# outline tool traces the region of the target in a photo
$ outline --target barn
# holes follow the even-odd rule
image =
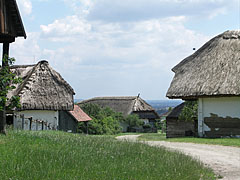
[[[193,54],[183,60],[177,65],[172,70],[175,74],[167,93],[167,97],[174,99],[179,98],[185,100],[198,100],[198,133],[199,137],[223,137],[227,136],[232,137],[236,137],[240,136],[240,113],[239,109],[240,105],[240,40],[240,30],[234,30],[232,31],[227,31],[213,38],[205,44]]]

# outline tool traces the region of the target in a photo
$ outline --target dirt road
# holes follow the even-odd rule
[[[207,166],[213,169],[215,173],[221,175],[223,178],[223,180],[240,180],[240,148],[215,145],[196,144],[192,143],[179,143],[175,142],[157,141],[151,141],[143,142],[145,141],[140,141],[138,142],[146,143],[152,146],[163,146],[171,150],[175,150],[180,151],[197,159],[198,159],[202,162]],[[116,138],[120,140],[137,141],[137,137],[140,135],[127,135],[125,136],[120,136]]]

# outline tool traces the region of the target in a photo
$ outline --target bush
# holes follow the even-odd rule
[[[92,119],[89,123],[88,121],[88,133],[91,134],[99,135],[106,134],[116,134],[121,132],[121,129],[120,122],[124,120],[123,114],[115,112],[111,109],[107,107],[108,108],[102,108],[99,106],[95,104],[84,104],[84,105],[80,107],[84,110],[83,111],[87,113]],[[79,125],[79,132],[82,133],[86,133],[87,131],[87,124],[83,122],[80,122]]]

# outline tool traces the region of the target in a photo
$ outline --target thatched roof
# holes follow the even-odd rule
[[[19,11],[16,1],[17,0],[0,0],[0,41],[1,43],[6,42],[11,42],[15,41],[15,37],[22,37],[26,38],[26,35],[22,21]]]
[[[74,105],[74,110],[68,112],[76,119],[77,122],[86,122],[92,120],[92,118],[87,115],[78,105]]]
[[[61,77],[62,76],[50,67],[47,61],[41,61],[34,65],[11,66],[11,71],[23,79],[23,82],[16,87],[13,91],[9,92],[8,97],[15,95],[20,96],[21,110],[73,110],[74,103],[73,100],[74,91],[70,85]]]
[[[80,102],[79,105],[87,104],[91,104],[90,103],[99,105],[101,107],[109,107],[114,110],[114,111],[123,113],[124,116],[128,115],[134,112],[143,112],[145,111],[150,112],[155,111],[151,106],[138,96],[128,96],[124,97],[96,97],[91,99],[85,100]]]
[[[240,30],[236,31],[227,31],[215,37],[209,41],[205,44],[198,50],[192,55],[186,58],[173,68],[172,70],[175,74],[174,78],[167,93],[167,97],[171,98],[175,98],[192,99],[200,97],[217,96],[239,96],[240,94]]]
[[[175,107],[171,112],[171,113],[168,114],[167,119],[171,118],[176,119],[178,119],[179,115],[181,114],[182,110],[184,107],[185,103],[181,103],[181,104]]]

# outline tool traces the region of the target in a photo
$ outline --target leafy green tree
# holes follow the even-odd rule
[[[88,133],[91,134],[100,134],[98,135],[107,134],[116,134],[120,132],[121,132],[120,121],[122,121],[124,119],[121,113],[114,112],[111,108],[107,107],[106,108],[102,108],[95,104],[85,104],[80,107],[84,110],[82,111],[86,112],[92,119],[89,123],[88,121]],[[87,133],[87,128],[86,124],[81,122],[80,124],[79,122],[79,132]]]
[[[179,116],[179,120],[190,121],[195,121],[193,120],[197,117],[198,111],[198,102],[196,101],[185,101],[184,105],[184,109],[183,107],[182,111]]]
[[[15,74],[10,71],[10,66],[12,66],[14,64],[15,60],[14,58],[10,58],[6,55],[5,55],[2,61],[3,61],[3,64],[8,64],[8,66],[0,66],[0,116],[1,114],[0,121],[0,132],[6,134],[6,130],[5,125],[6,124],[5,120],[5,110],[8,109],[19,108],[20,106],[20,97],[18,96],[13,96],[9,99],[7,96],[8,92],[16,88],[16,86],[14,86],[22,81],[21,78],[17,78]]]
[[[125,122],[128,124],[130,132],[134,127],[142,127],[144,125],[144,121],[138,118],[140,117],[136,114],[130,114],[132,115],[128,115],[126,118]]]

